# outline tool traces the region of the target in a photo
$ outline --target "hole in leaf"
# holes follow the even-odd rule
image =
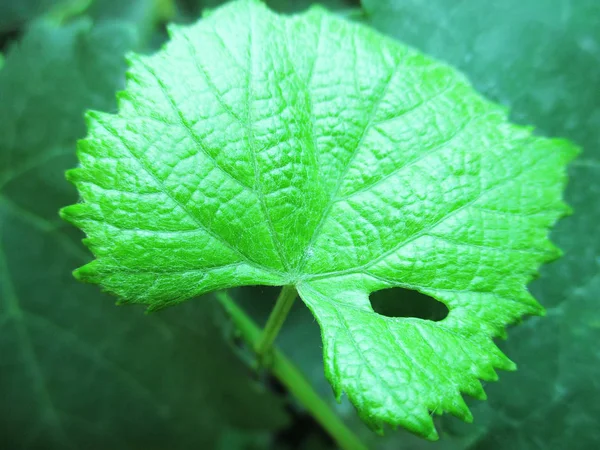
[[[374,311],[381,315],[389,317],[411,317],[434,321],[440,321],[447,317],[449,310],[445,304],[429,296],[414,290],[399,288],[391,288],[373,292],[370,296],[370,301]]]

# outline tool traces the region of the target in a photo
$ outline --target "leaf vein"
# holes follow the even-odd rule
[[[198,227],[203,229],[212,237],[217,241],[221,243],[236,253],[241,258],[250,265],[269,272],[271,271],[270,269],[265,267],[253,260],[232,244],[227,241],[223,236],[214,232],[201,222],[198,217],[189,210],[186,206],[173,196],[173,195],[160,179],[159,179],[149,167],[143,163],[141,159],[136,156],[122,137],[114,130],[103,122],[99,122],[107,131],[120,140],[124,148],[133,160],[137,162],[142,169],[146,172],[157,185],[159,189],[191,219],[198,225]]]

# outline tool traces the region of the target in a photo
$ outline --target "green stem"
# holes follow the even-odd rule
[[[268,319],[261,336],[254,349],[261,364],[270,350],[297,296],[297,292],[295,287],[291,285],[287,285],[282,288],[275,305]]]
[[[299,370],[282,352],[275,348],[273,348],[270,369],[274,375],[305,408],[334,440],[341,450],[367,450],[367,448],[359,439],[341,420],[329,406],[315,391]],[[265,335],[253,321],[233,300],[228,293],[222,292],[215,293],[218,299],[231,318],[241,336],[250,348],[257,349],[259,343],[264,341]],[[294,288],[294,294],[290,303],[295,298],[296,292]],[[282,299],[284,287],[279,299]],[[286,296],[292,295],[288,292]],[[280,324],[277,331],[281,328]]]

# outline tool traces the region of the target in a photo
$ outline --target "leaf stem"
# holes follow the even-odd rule
[[[259,361],[262,364],[270,350],[297,296],[297,291],[294,285],[287,285],[282,288],[275,305],[270,315],[260,338],[253,349],[256,353]]]
[[[367,448],[353,432],[349,429],[329,406],[315,391],[296,366],[277,348],[273,348],[270,369],[273,374],[314,418],[332,438],[341,450],[367,450]],[[242,338],[250,348],[257,349],[259,343],[264,341],[265,334],[254,322],[233,300],[227,292],[216,292],[216,296],[232,320]],[[287,303],[293,303],[297,291],[293,288],[293,295],[289,301],[290,292],[286,292]],[[280,296],[282,297],[284,287]],[[277,331],[281,328],[280,324]]]

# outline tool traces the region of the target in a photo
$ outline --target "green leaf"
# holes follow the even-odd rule
[[[42,16],[45,16],[55,21],[60,22],[77,15],[87,8],[93,0],[20,0],[18,1],[0,1],[0,32],[16,33],[31,21]]]
[[[472,419],[460,393],[486,398],[479,380],[496,380],[495,368],[514,370],[514,364],[498,350],[491,338],[504,335],[504,327],[525,315],[544,311],[524,287],[542,263],[560,254],[547,238],[548,228],[568,210],[560,197],[565,181],[564,166],[577,152],[567,141],[535,137],[531,129],[508,124],[505,110],[478,95],[461,73],[363,26],[349,23],[318,8],[291,18],[274,15],[256,1],[238,1],[220,9],[190,28],[171,28],[172,40],[162,51],[151,57],[132,56],[127,89],[119,95],[119,114],[88,113],[88,137],[78,145],[80,167],[67,173],[80,191],[83,202],[63,209],[63,217],[85,230],[95,261],[75,271],[79,279],[97,284],[126,301],[158,309],[213,290],[251,284],[294,285],[321,325],[327,376],[338,398],[345,392],[368,424],[380,431],[385,423],[402,426],[429,439],[437,438],[430,412],[449,412],[468,421]],[[396,286],[418,290],[446,304],[451,312],[442,322],[387,318],[374,313],[369,301],[370,292]]]
[[[34,18],[50,8],[55,2],[55,0],[21,0],[19,1],[4,1],[0,2],[0,32],[9,31],[18,28],[22,23]]]
[[[204,13],[219,6],[225,2],[222,0],[175,0],[183,15],[190,19],[195,20]],[[268,0],[264,1],[271,10],[282,13],[295,13],[303,11],[309,8],[315,2],[311,0]],[[333,11],[340,12],[357,5],[353,0],[325,0],[318,3]]]
[[[82,236],[58,218],[57,208],[76,199],[76,192],[64,179],[64,170],[75,165],[74,142],[86,132],[82,114],[87,107],[115,110],[114,93],[124,80],[124,53],[137,44],[133,27],[119,22],[92,25],[88,20],[77,20],[65,26],[36,21],[19,42],[9,48],[0,75],[0,281],[0,449],[163,448],[215,448],[223,434],[244,431],[250,436],[285,425],[287,418],[281,399],[261,388],[219,335],[219,320],[212,303],[187,305],[148,317],[135,308],[115,308],[109,298],[93,288],[76,282],[68,271],[90,259],[76,243]]]
[[[163,21],[165,21],[174,15],[174,6],[171,0],[130,0],[126,1],[118,0],[95,0],[90,6],[87,11],[90,16],[97,20],[103,21],[108,21],[116,19],[129,22],[135,25],[144,44],[152,38],[152,33],[157,31],[157,26]]]

